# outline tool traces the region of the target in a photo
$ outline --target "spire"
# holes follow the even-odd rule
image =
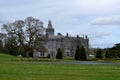
[[[66,33],[66,37],[68,37],[68,33]]]
[[[86,36],[85,36],[87,40],[88,38],[87,34]]]
[[[52,28],[52,24],[50,19],[48,23],[48,28]]]

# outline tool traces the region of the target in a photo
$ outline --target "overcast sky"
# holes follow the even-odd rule
[[[55,28],[56,32],[57,33],[61,32],[64,36],[66,33],[67,32],[73,36],[77,35],[78,33],[80,36],[87,35],[90,39],[90,46],[93,47],[111,47],[116,43],[120,43],[120,0],[0,0],[0,23],[1,25],[4,23],[12,22],[16,20],[22,19],[23,20],[27,17],[31,16],[39,19],[44,22],[44,26],[47,27],[48,21],[48,20],[52,20],[53,27]]]

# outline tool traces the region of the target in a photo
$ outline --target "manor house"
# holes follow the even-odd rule
[[[84,47],[86,51],[86,55],[88,55],[89,49],[89,38],[87,36],[79,37],[79,35],[75,36],[77,37],[72,37],[68,35],[70,34],[66,33],[66,36],[64,36],[60,33],[59,32],[56,36],[55,34],[55,30],[52,25],[51,21],[49,21],[48,26],[46,29],[46,32],[44,36],[43,37],[44,39],[43,44],[44,42],[43,47],[46,48],[40,51],[34,50],[33,56],[36,57],[47,57],[49,55],[55,57],[57,53],[58,48],[60,48],[62,52],[64,57],[73,57],[75,55],[76,47],[79,46],[79,47],[84,46]]]

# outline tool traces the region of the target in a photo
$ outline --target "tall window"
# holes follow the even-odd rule
[[[69,50],[70,49],[68,45],[67,50]]]
[[[44,56],[44,52],[41,52],[41,56]]]
[[[67,56],[69,56],[69,52],[67,52]]]

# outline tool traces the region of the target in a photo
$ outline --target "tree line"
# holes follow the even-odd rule
[[[103,58],[107,58],[105,59],[109,58],[114,59],[119,59],[120,57],[120,43],[116,44],[114,46],[110,48],[100,49],[101,48],[96,49],[95,54],[96,52],[95,57],[100,59]]]
[[[115,59],[120,58],[120,43],[119,43],[117,44],[116,44],[111,48],[106,49],[106,53],[105,56],[107,58],[111,58]]]

